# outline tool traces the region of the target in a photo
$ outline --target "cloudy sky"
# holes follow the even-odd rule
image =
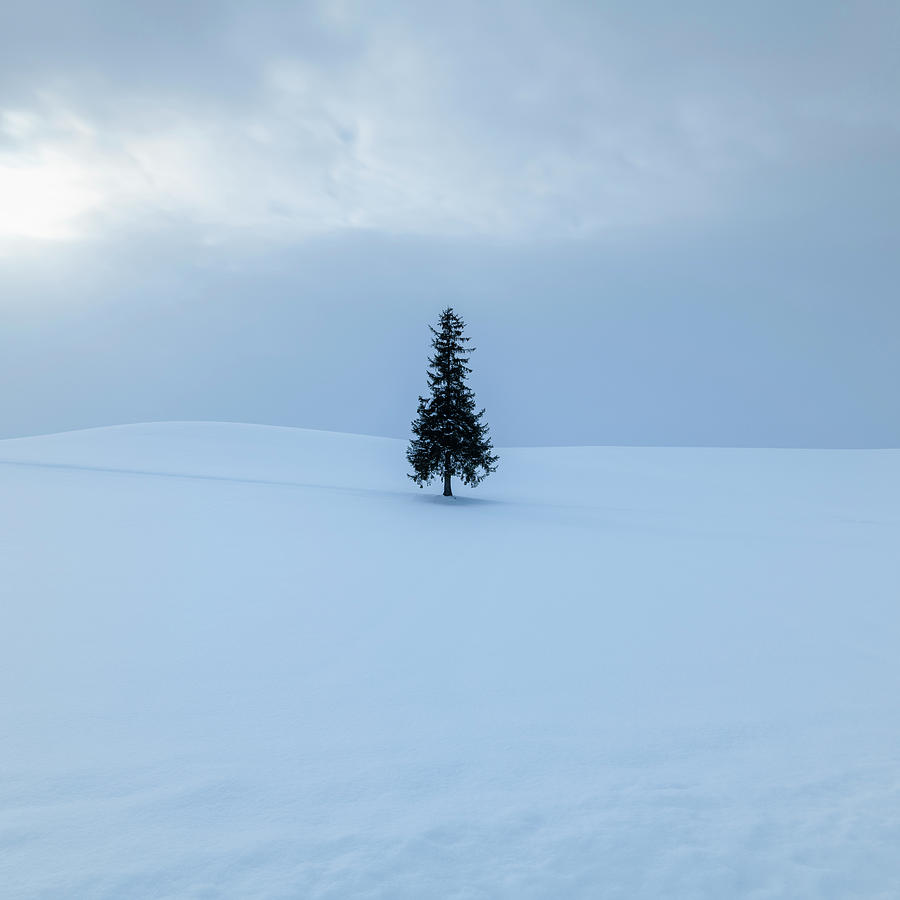
[[[476,344],[473,383],[499,445],[596,443],[815,446],[899,446],[900,428],[900,6],[895,0],[708,2],[269,2],[32,0],[0,10],[0,437],[132,421],[190,419],[249,421],[405,436],[423,385],[428,323],[449,303],[466,317]]]

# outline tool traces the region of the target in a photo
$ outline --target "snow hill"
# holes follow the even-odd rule
[[[0,559],[3,597],[0,636],[0,895],[18,898],[768,898],[900,897],[900,451],[565,448],[501,450],[501,469],[477,490],[448,501],[407,481],[402,441],[262,426],[180,423],[126,426],[0,442]]]

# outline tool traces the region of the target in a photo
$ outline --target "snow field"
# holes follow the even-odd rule
[[[478,489],[448,501],[406,480],[402,441],[258,426],[172,422],[0,441],[0,549],[4,624],[0,632],[0,894],[21,898],[342,897],[423,898],[894,897],[900,895],[900,553],[900,452],[602,448],[501,449],[501,468]]]

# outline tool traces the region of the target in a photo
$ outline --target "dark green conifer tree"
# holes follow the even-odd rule
[[[441,314],[438,330],[430,326],[434,354],[430,357],[427,375],[430,397],[419,397],[417,417],[412,423],[413,438],[407,450],[407,458],[414,471],[409,475],[421,488],[436,476],[442,477],[444,484],[443,496],[452,496],[451,476],[455,475],[472,488],[495,470],[499,456],[493,455],[488,426],[482,420],[485,410],[476,411],[474,392],[465,382],[472,370],[467,365],[472,348],[465,346],[471,339],[462,335],[466,324],[449,306]]]

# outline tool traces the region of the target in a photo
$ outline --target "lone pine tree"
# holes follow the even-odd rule
[[[474,393],[465,381],[472,370],[467,366],[472,349],[465,346],[471,339],[463,336],[464,322],[449,306],[441,314],[438,330],[430,326],[434,354],[430,357],[427,375],[430,397],[419,397],[417,417],[412,423],[413,438],[407,450],[407,458],[414,471],[409,475],[421,488],[436,476],[443,476],[444,487],[443,496],[452,496],[451,478],[453,474],[473,488],[495,469],[499,456],[493,455],[488,426],[482,420],[485,410],[476,411]]]

